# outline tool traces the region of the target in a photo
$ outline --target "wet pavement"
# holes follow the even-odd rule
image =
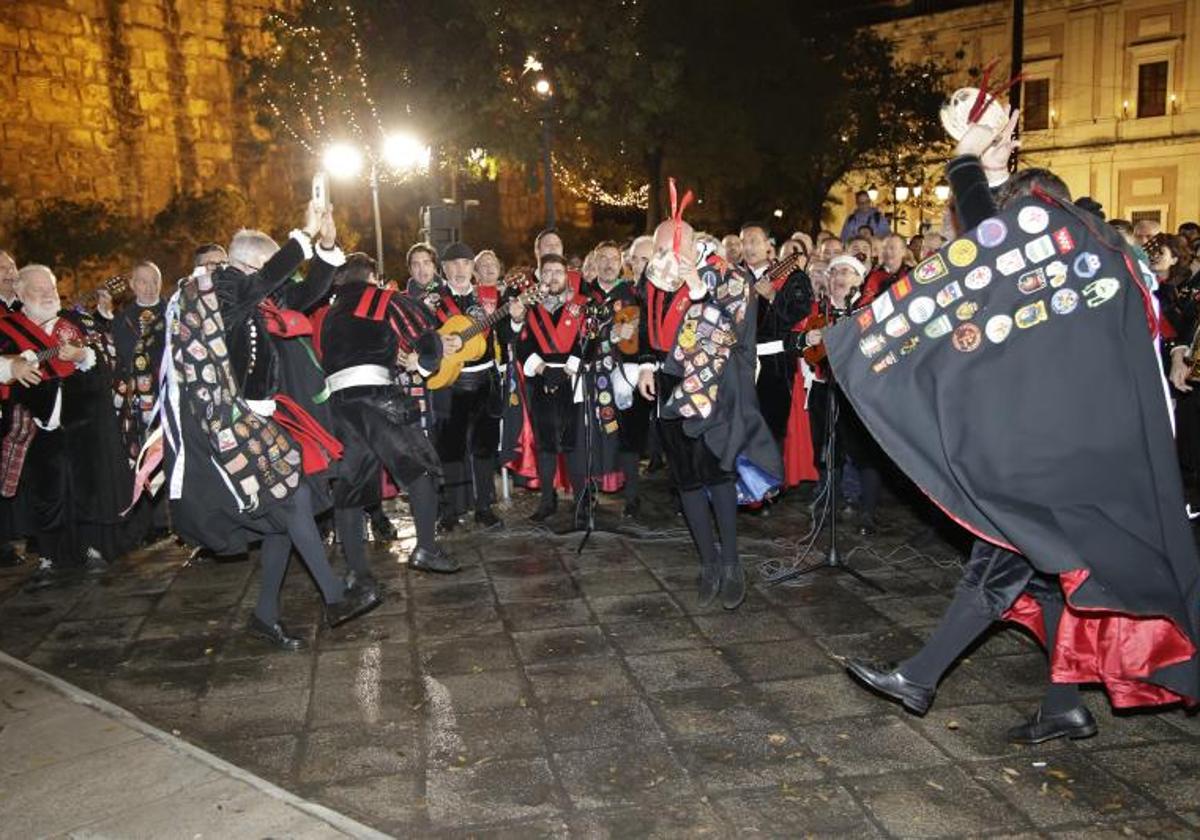
[[[855,836],[1200,836],[1200,719],[1178,710],[1114,717],[1101,692],[1087,692],[1102,732],[1091,740],[1023,748],[1006,744],[1002,732],[1035,708],[1045,674],[1044,654],[1015,629],[994,632],[948,675],[927,718],[916,718],[856,687],[843,673],[839,657],[900,658],[914,650],[944,608],[957,576],[954,547],[929,535],[910,513],[889,505],[879,536],[843,539],[843,556],[884,589],[878,592],[848,575],[819,570],[795,586],[765,586],[757,574],[763,561],[786,560],[811,525],[804,504],[787,497],[766,517],[742,516],[743,552],[756,584],[738,612],[696,606],[693,551],[658,479],[650,482],[638,532],[616,519],[618,499],[604,499],[600,523],[625,532],[595,535],[579,554],[579,537],[535,532],[524,524],[533,500],[523,495],[503,513],[509,529],[483,534],[466,525],[446,541],[465,569],[448,578],[410,574],[401,562],[409,542],[372,547],[373,563],[390,594],[377,612],[335,630],[319,629],[319,595],[296,561],[285,586],[284,621],[312,645],[298,655],[272,651],[241,633],[258,591],[253,561],[188,566],[186,550],[167,543],[131,556],[103,575],[30,591],[27,567],[0,571],[0,648],[292,792],[395,836],[614,837]]]

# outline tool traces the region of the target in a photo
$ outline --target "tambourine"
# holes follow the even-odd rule
[[[646,271],[647,279],[655,286],[666,293],[673,293],[681,287],[684,281],[680,276],[678,258],[672,251],[665,249],[660,249],[648,260]]]
[[[980,94],[979,88],[965,87],[955,91],[940,109],[940,118],[944,128],[951,138],[956,141],[961,140],[971,125],[970,116],[971,111]],[[1007,110],[997,99],[989,95],[987,104],[977,122],[991,129],[994,134],[1006,125],[1009,117]]]

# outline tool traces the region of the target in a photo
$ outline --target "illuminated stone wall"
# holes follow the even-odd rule
[[[271,154],[268,135],[255,125],[244,95],[245,58],[262,44],[261,23],[273,0],[6,0],[0,3],[0,244],[20,216],[35,211],[39,203],[54,197],[116,201],[126,212],[149,219],[177,192],[192,193],[234,185],[252,197],[268,219],[271,205],[294,193],[293,174],[282,157]]]

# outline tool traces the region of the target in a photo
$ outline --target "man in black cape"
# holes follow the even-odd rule
[[[340,455],[341,446],[303,406],[318,409],[312,397],[324,391],[323,374],[314,361],[317,381],[308,373],[307,348],[289,343],[305,333],[306,320],[280,304],[310,305],[328,290],[334,268],[345,259],[334,243],[336,232],[330,211],[310,204],[304,229],[294,231],[282,248],[260,231],[239,231],[229,248],[229,266],[184,280],[167,317],[173,364],[164,385],[168,390],[164,406],[164,456],[173,526],[181,536],[218,554],[236,554],[261,540],[261,591],[247,631],[278,647],[293,651],[305,646],[301,638],[291,635],[280,621],[280,593],[293,548],[299,554],[321,591],[327,625],[334,626],[364,613],[382,601],[376,588],[345,584],[330,568],[314,517],[331,503],[326,474],[330,459]],[[295,272],[316,252],[309,278],[325,290],[318,295],[294,280]]]
[[[1185,511],[1162,374],[1153,341],[1152,279],[1109,226],[1071,206],[1065,186],[1048,171],[1018,173],[1001,191],[997,216],[988,181],[1008,157],[1011,124],[994,144],[990,136],[947,169],[965,233],[913,269],[911,287],[900,300],[894,291],[883,294],[857,318],[833,328],[825,338],[835,373],[864,423],[900,467],[950,516],[978,537],[949,609],[923,649],[891,671],[856,661],[848,665],[853,676],[919,715],[927,711],[942,673],[997,617],[1018,620],[1046,642],[1052,683],[1035,718],[1008,733],[1019,744],[1095,734],[1096,726],[1075,685],[1100,681],[1118,709],[1200,698],[1200,664],[1197,660],[1200,569]]]
[[[698,600],[705,605],[720,599],[724,609],[735,610],[745,598],[745,577],[737,546],[737,510],[739,493],[755,486],[777,488],[784,474],[779,450],[760,412],[754,388],[756,299],[749,276],[715,255],[701,259],[691,226],[681,220],[682,207],[673,207],[673,219],[661,224],[654,233],[655,256],[648,264],[642,298],[645,304],[639,341],[643,363],[639,378],[639,393],[657,405],[658,430],[673,482],[679,490],[682,509],[701,559]],[[760,502],[764,496],[751,490],[750,499]]]

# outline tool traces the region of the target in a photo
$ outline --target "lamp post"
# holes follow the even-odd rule
[[[385,273],[382,226],[379,200],[380,164],[393,172],[408,174],[427,170],[430,162],[430,149],[414,136],[405,132],[385,136],[378,151],[368,149],[366,155],[370,165],[368,178],[372,196],[372,206],[376,245],[377,274],[382,278]],[[335,178],[348,180],[355,177],[362,171],[364,163],[364,152],[350,143],[340,142],[329,146],[323,156],[323,165],[326,171]]]
[[[547,76],[539,75],[532,84],[532,91],[541,102],[541,117],[543,182],[546,228],[554,228],[556,219],[553,192],[553,184],[550,117],[551,103],[554,93],[553,86]]]

